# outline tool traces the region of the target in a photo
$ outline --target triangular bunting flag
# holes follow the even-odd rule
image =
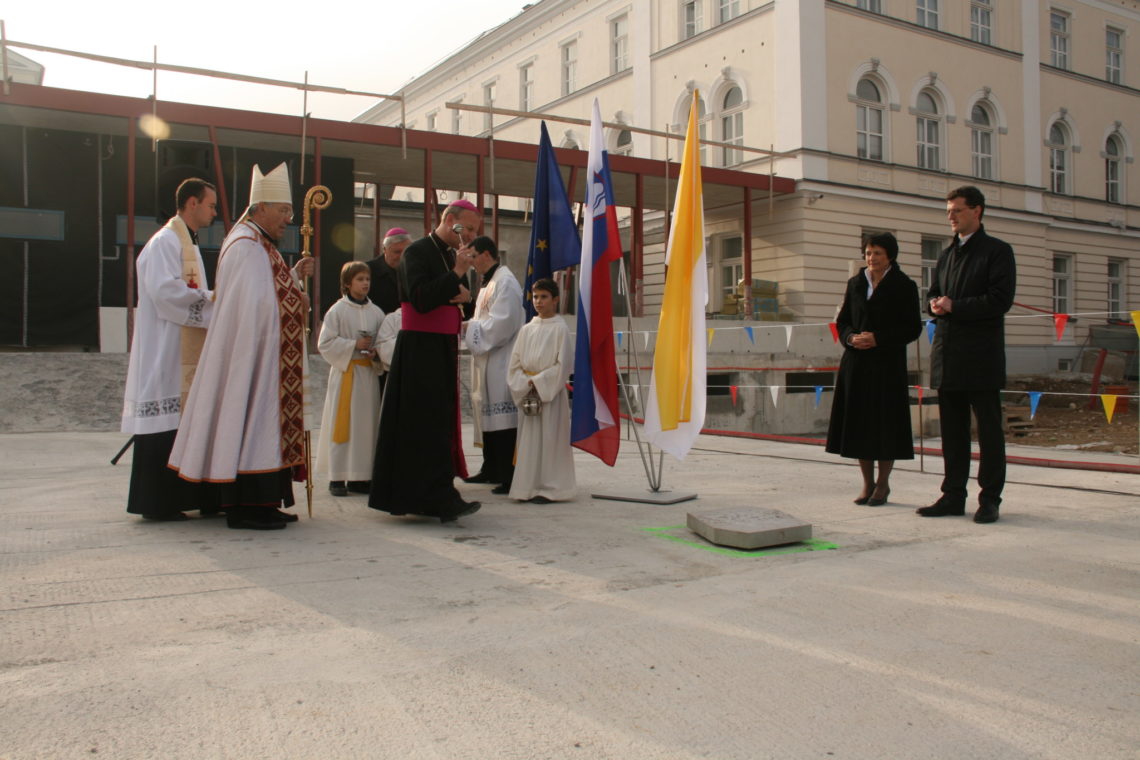
[[[779,386],[769,386],[769,390],[772,400],[774,406],[778,406],[778,400]]]
[[[920,385],[915,386],[917,393],[917,398],[921,406],[923,398],[923,387]]]
[[[618,330],[615,335],[618,348],[622,348],[623,340],[624,333]]]
[[[751,326],[745,326],[744,329],[749,340],[751,344],[755,345],[753,329]],[[1140,314],[1138,311],[1137,314]],[[1137,327],[1140,329],[1140,326]],[[1140,323],[1137,324],[1140,325]]]
[[[715,329],[713,328],[707,328],[707,347],[711,347],[713,340]]]
[[[1061,340],[1067,323],[1070,318],[1068,314],[1060,313],[1056,313],[1052,315],[1055,328],[1056,340]]]
[[[839,336],[838,325],[834,322],[829,322],[828,326],[832,335],[834,343],[839,343]]]
[[[931,319],[926,321],[926,330],[928,339],[928,343],[932,343],[933,341],[936,329],[936,325],[933,319]]]
[[[790,350],[790,343],[792,338],[792,334],[793,328],[790,324],[785,326],[786,338],[786,350]]]
[[[1140,336],[1140,310],[1136,310],[1131,312],[1131,316],[1132,320],[1137,332],[1139,338]]]
[[[646,330],[643,334],[644,340],[644,350],[648,351],[650,340],[650,332]]]
[[[818,408],[821,398],[822,390],[823,390],[822,386],[817,385],[814,389],[815,393],[815,407]]]
[[[738,394],[738,386],[734,385],[730,385],[730,395],[734,408],[737,402]]]
[[[1113,394],[1101,394],[1100,396],[1108,422],[1111,423],[1115,408],[1117,399],[1117,396]]]
[[[1038,391],[1032,391],[1028,393],[1030,402],[1031,421],[1035,416],[1042,393]]]

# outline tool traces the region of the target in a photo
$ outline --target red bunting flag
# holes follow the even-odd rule
[[[1061,340],[1068,321],[1070,317],[1068,314],[1060,313],[1053,314],[1053,319],[1057,341]]]
[[[830,322],[828,325],[835,343],[839,343],[839,336],[838,325],[834,322]]]
[[[738,392],[738,386],[734,385],[730,385],[730,393],[732,404],[735,408],[737,402]]]
[[[915,386],[917,393],[917,397],[920,405],[923,399],[923,387],[920,385]]]

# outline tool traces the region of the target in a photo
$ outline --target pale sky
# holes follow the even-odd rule
[[[151,61],[157,44],[159,62],[300,82],[309,71],[309,83],[388,94],[487,30],[519,14],[526,0],[482,0],[476,3],[451,0],[323,0],[272,2],[243,0],[175,2],[44,0],[13,0],[0,13],[8,40],[129,59]],[[301,115],[303,100],[302,91],[159,72],[157,99]],[[152,72],[24,49],[15,50],[45,66],[46,86],[146,97],[152,92]],[[308,111],[314,118],[349,119],[373,105],[374,99],[309,93]]]

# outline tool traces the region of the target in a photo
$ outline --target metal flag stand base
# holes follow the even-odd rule
[[[634,417],[634,407],[629,389],[629,385],[619,371],[619,378],[629,417],[629,427],[632,431],[648,482],[648,490],[625,490],[606,493],[592,493],[591,498],[659,505],[669,505],[697,499],[697,494],[688,492],[674,492],[662,489],[662,481],[664,452],[660,450],[655,464],[652,445],[647,441],[642,441]],[[634,342],[632,327],[632,309],[627,284],[624,258],[619,260],[618,288],[625,295],[628,339],[626,351],[626,365],[634,368],[638,390],[643,387],[640,372],[640,362]]]
[[[598,499],[659,505],[670,505],[696,499],[698,494],[687,492],[674,492],[667,490],[646,490],[642,491],[615,492],[611,493],[592,493],[590,497]]]

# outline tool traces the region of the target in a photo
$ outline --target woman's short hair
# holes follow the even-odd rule
[[[558,298],[560,294],[558,285],[552,278],[542,278],[534,282],[535,283],[530,287],[532,292],[540,290],[548,292],[554,298]]]
[[[864,252],[867,247],[873,246],[882,248],[887,254],[890,261],[894,262],[897,258],[899,249],[897,240],[891,232],[883,232],[872,235],[866,239],[864,246]]]
[[[370,268],[365,262],[359,261],[350,261],[343,265],[340,274],[340,288],[342,296],[349,293],[350,286],[354,278],[361,273],[370,273]]]

